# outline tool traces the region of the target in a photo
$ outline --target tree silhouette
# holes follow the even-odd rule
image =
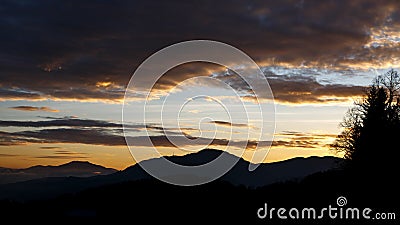
[[[397,71],[392,69],[382,75],[377,77],[372,84],[366,91],[366,96],[360,101],[354,103],[355,106],[348,111],[341,125],[344,129],[333,144],[333,148],[338,152],[344,153],[344,157],[348,162],[347,166],[369,172],[374,171],[380,171],[389,169],[393,169],[393,166],[399,164],[397,156],[399,151],[398,147],[398,143],[400,136],[400,100],[399,96],[400,86],[400,78]]]

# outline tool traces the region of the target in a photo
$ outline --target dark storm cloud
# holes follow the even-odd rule
[[[371,41],[371,28],[394,27],[399,26],[400,18],[397,11],[400,7],[400,2],[396,0],[332,0],[322,1],[318,0],[302,1],[296,0],[274,1],[203,1],[199,2],[171,1],[86,1],[73,3],[68,1],[32,1],[2,1],[0,8],[0,27],[2,34],[0,38],[0,99],[69,99],[97,101],[119,101],[123,96],[123,90],[135,68],[147,57],[156,51],[170,44],[189,39],[211,39],[225,42],[245,51],[252,57],[260,61],[272,58],[277,62],[295,65],[313,63],[336,66],[365,63],[376,63],[382,60],[395,60],[399,55],[399,48],[395,46],[390,47],[364,48],[365,44]],[[157,88],[164,88],[194,74],[192,73],[178,74],[162,81]]]
[[[169,89],[175,86],[181,82],[187,79],[200,76],[210,76],[214,72],[224,71],[225,67],[215,64],[203,62],[195,62],[189,63],[182,64],[176,67],[171,69],[164,74],[157,82],[153,88],[157,90]]]
[[[318,103],[337,102],[348,101],[349,98],[361,96],[365,87],[352,85],[354,86],[339,84],[322,84],[317,81],[316,77],[312,75],[302,74],[278,75],[271,72],[265,72],[269,84],[273,93],[274,100],[281,103],[289,103],[293,104],[304,103]],[[232,87],[240,91],[245,94],[243,98],[245,100],[255,101],[256,99],[252,90],[243,79],[236,75],[227,76],[222,74],[213,76],[221,79]]]
[[[274,95],[274,99],[279,102],[290,103],[316,103],[335,102],[346,101],[350,98],[356,96],[362,96],[364,87],[358,86],[350,86],[338,84],[327,84],[323,85],[316,81],[315,77],[295,76],[280,76],[274,79],[269,79],[269,82]]]

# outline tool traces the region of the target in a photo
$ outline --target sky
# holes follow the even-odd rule
[[[122,123],[131,143],[130,147],[147,158],[156,157],[148,150],[155,147],[162,155],[183,155],[206,147],[224,149],[229,143],[235,148],[245,147],[243,158],[250,161],[255,151],[270,151],[264,162],[272,162],[298,157],[336,155],[329,146],[340,132],[340,124],[346,112],[355,100],[360,99],[366,86],[370,84],[374,77],[392,68],[400,69],[400,0],[348,0],[216,1],[207,0],[198,2],[180,1],[86,1],[82,2],[25,0],[21,1],[1,1],[0,7],[0,167],[20,168],[36,165],[57,165],[75,160],[81,160],[119,169],[123,169],[135,163],[125,141]],[[124,104],[133,106],[143,101],[142,95],[124,102],[125,90],[133,73],[143,61],[154,53],[170,45],[189,40],[215,40],[234,46],[247,54],[258,64],[273,92],[275,108],[275,130],[269,130],[275,137],[259,139],[260,119],[268,120],[272,118],[242,117],[235,121],[231,120],[244,104],[249,115],[256,113],[258,104],[254,99],[252,89],[230,68],[206,62],[188,63],[169,69],[153,87],[146,112],[146,123],[134,116],[122,122],[122,109]],[[187,137],[195,142],[188,144],[178,138]],[[261,141],[271,147],[255,148]],[[168,137],[177,137],[176,143],[171,143]],[[230,104],[228,114],[222,104]],[[194,98],[199,92],[204,97]],[[147,142],[149,136],[152,143],[151,147]],[[147,77],[142,77],[142,82],[146,82]]]

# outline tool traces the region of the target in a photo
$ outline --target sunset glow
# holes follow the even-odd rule
[[[218,40],[234,46],[246,53],[257,63],[267,79],[274,95],[276,128],[273,141],[261,137],[261,141],[270,141],[272,146],[265,163],[299,157],[336,155],[329,147],[341,130],[339,125],[349,107],[362,96],[365,88],[375,76],[391,68],[400,69],[400,28],[399,3],[391,1],[367,1],[365,5],[357,1],[341,1],[336,5],[314,1],[289,4],[278,1],[237,1],[227,4],[222,2],[204,1],[205,7],[188,6],[176,1],[165,1],[156,6],[150,1],[119,2],[112,6],[100,3],[95,6],[75,7],[68,3],[61,3],[55,9],[51,2],[13,2],[6,5],[0,22],[2,29],[1,42],[5,43],[0,54],[1,73],[0,86],[0,167],[21,168],[37,165],[57,165],[71,161],[87,161],[118,169],[123,169],[136,163],[129,153],[123,134],[121,117],[125,91],[132,74],[147,57],[165,47],[182,41],[196,39]],[[154,86],[148,100],[147,124],[133,120],[126,123],[128,136],[133,139],[138,150],[147,158],[155,157],[147,151],[152,148],[143,141],[148,135],[162,155],[183,155],[190,152],[175,148],[165,137],[165,132],[200,139],[198,144],[184,147],[194,151],[209,148],[224,149],[230,140],[235,148],[248,141],[243,158],[250,161],[260,127],[260,120],[255,119],[232,122],[217,102],[230,102],[235,107],[232,113],[238,112],[242,100],[248,109],[247,114],[255,113],[260,99],[255,100],[252,89],[232,71],[224,66],[203,62],[180,65],[167,72]],[[147,97],[138,89],[125,103],[133,105]],[[170,110],[183,106],[178,100],[187,102],[180,115],[178,128],[176,118]],[[207,93],[207,98],[193,100],[190,94],[199,92]],[[238,91],[239,97],[235,96],[229,86]],[[141,77],[141,82],[146,83],[149,77]],[[163,106],[163,120],[158,120]],[[162,105],[168,99],[168,107]],[[233,139],[232,128],[236,132]],[[244,69],[237,65],[237,70]]]

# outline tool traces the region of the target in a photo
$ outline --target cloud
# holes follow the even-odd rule
[[[1,145],[7,146],[14,145],[20,145],[32,143],[75,143],[95,145],[116,146],[122,146],[127,144],[122,132],[122,125],[105,121],[74,119],[56,119],[47,121],[0,121],[0,126],[30,127],[38,128],[42,127],[47,129],[32,130],[15,132],[0,132]],[[128,136],[129,143],[139,147],[149,147],[153,146],[160,147],[176,147],[167,138],[166,134],[176,139],[178,145],[190,145],[185,138],[192,140],[196,139],[196,145],[205,145],[209,143],[220,146],[226,146],[230,141],[226,139],[213,139],[189,136],[185,131],[192,131],[197,129],[187,128],[182,128],[183,134],[176,128],[165,128],[155,125],[130,125],[134,128],[142,129],[146,128],[155,133],[155,135],[145,136]],[[231,141],[232,146],[244,146],[253,147],[257,144],[251,140],[248,144],[246,141]],[[60,148],[53,146],[42,146],[41,149],[46,149],[55,150]],[[150,137],[152,144],[147,141]],[[59,150],[56,152],[63,152],[63,150]]]
[[[20,155],[11,154],[8,154],[0,153],[0,157],[16,157]]]
[[[320,144],[320,143],[316,141],[306,140],[295,140],[285,141],[277,140],[279,141],[275,141],[273,146],[291,147],[302,148],[315,148],[321,145]]]
[[[306,133],[294,131],[283,131],[279,133],[274,134],[277,136],[286,136],[303,137],[310,137],[317,138],[315,137],[326,138],[336,138],[337,136],[337,134],[319,133]]]
[[[75,151],[61,150],[56,150],[52,152],[52,155],[47,155],[37,156],[33,158],[48,159],[84,159],[89,158],[86,153],[74,152]],[[47,149],[49,149],[48,147]],[[56,147],[55,149],[57,149]]]
[[[59,149],[60,149],[60,147],[54,146],[41,146],[40,149],[50,150]]]
[[[213,139],[207,138],[177,135],[168,136],[174,138],[174,144],[169,140],[167,136],[163,135],[153,135],[151,136],[127,136],[128,143],[135,147],[182,147],[195,146],[223,148],[228,145],[240,148],[246,147],[247,150],[255,150],[257,145],[278,147],[295,148],[316,148],[322,146],[323,144],[318,137],[296,137],[287,139],[272,141],[265,141],[243,140]],[[15,132],[13,133],[2,132],[1,140],[7,139],[9,141],[1,141],[2,146],[35,143],[75,143],[95,145],[114,146],[123,146],[127,144],[122,133],[118,134],[114,134],[108,130],[102,129],[58,128],[60,129],[46,129],[34,131]],[[57,150],[54,154],[63,156],[53,158],[61,158],[65,155],[80,155],[80,153],[75,153],[62,150]],[[197,141],[194,143],[187,142],[186,138]],[[152,142],[149,142],[149,137]]]
[[[63,129],[47,129],[36,131],[29,131],[12,133],[8,133],[13,141],[11,142],[4,143],[5,146],[8,143],[18,144],[18,142],[29,143],[75,143],[95,145],[116,146],[121,146],[126,145],[125,138],[121,135],[116,135],[100,129]],[[136,147],[183,147],[191,145],[186,139],[196,140],[196,143],[192,145],[204,146],[208,145],[212,146],[223,147],[229,144],[233,147],[245,147],[249,150],[254,150],[255,148],[261,142],[250,140],[241,140],[215,139],[197,137],[171,136],[175,139],[173,144],[165,135],[154,135],[152,136],[128,136],[128,143]],[[320,143],[311,139],[313,138],[298,138],[289,141],[281,140],[272,142],[267,141],[263,141],[263,146],[272,144],[272,146],[314,148],[320,145]],[[147,141],[150,137],[151,142]]]
[[[36,156],[33,158],[44,159],[86,159],[90,157],[84,156],[79,156],[73,155],[75,156],[61,155],[47,155],[43,156]]]
[[[356,85],[334,84],[326,83],[328,84],[322,84],[318,82],[315,76],[305,74],[293,73],[278,75],[264,67],[264,72],[273,93],[274,100],[279,103],[298,104],[318,103],[341,102],[347,102],[353,98],[363,96],[365,87]],[[251,101],[264,100],[262,99],[256,99],[253,90],[243,79],[236,75],[217,74],[213,76],[222,80],[234,88],[240,91],[242,100]]]
[[[159,135],[157,136],[137,136],[128,138],[128,143],[132,143],[132,146],[147,147],[153,147],[151,146],[160,147],[186,147],[192,145],[198,146],[207,147],[213,146],[222,148],[229,145],[232,147],[237,147],[241,148],[245,147],[249,150],[254,150],[259,143],[258,141],[248,140],[236,140],[220,139],[216,138],[212,139],[208,138],[187,136],[173,136],[174,144],[169,140],[167,136],[163,135]],[[270,145],[272,143],[266,140],[264,144]],[[187,139],[194,141],[196,141],[195,144],[187,141]],[[150,137],[151,143],[147,142]]]
[[[49,107],[42,107],[26,106],[16,106],[12,107],[8,107],[11,109],[23,111],[37,111],[54,112],[59,112],[59,110],[53,109]]]
[[[121,124],[98,120],[89,120],[68,118],[62,119],[56,118],[52,120],[40,121],[0,121],[0,127],[9,126],[29,128],[36,128],[33,130],[29,130],[13,132],[0,131],[0,146],[24,145],[35,143],[48,144],[39,148],[46,150],[53,150],[54,155],[81,155],[81,153],[71,152],[52,145],[58,143],[74,143],[94,145],[113,146],[124,146],[128,143],[136,147],[170,147],[205,146],[224,147],[228,145],[241,148],[246,147],[247,150],[255,150],[258,145],[264,146],[306,148],[316,148],[324,144],[323,139],[335,137],[337,136],[332,134],[323,134],[303,133],[292,131],[284,131],[276,134],[279,140],[272,141],[238,140],[232,140],[221,138],[210,138],[191,136],[190,132],[198,129],[188,128],[173,128],[169,127],[165,128],[156,124],[144,125],[133,124],[128,125],[128,129],[135,131],[141,131],[148,128],[152,133],[148,136],[134,135],[136,136],[127,136],[127,142],[123,134]],[[233,126],[244,127],[248,125],[244,124],[240,124],[223,121],[211,121],[222,126]],[[173,138],[175,143],[172,143],[168,137]]]
[[[58,150],[54,152],[54,154],[63,155],[85,155],[84,153],[74,152],[66,150]]]
[[[7,146],[20,145],[24,145],[30,143],[41,143],[39,140],[27,138],[22,136],[18,134],[0,131],[0,146]]]
[[[2,69],[0,76],[0,100],[63,100],[120,102],[124,95],[124,89],[129,80],[133,70],[146,58],[161,48],[183,40],[200,39],[220,40],[241,49],[262,64],[286,65],[292,67],[301,66],[320,68],[331,67],[345,70],[371,67],[387,67],[399,65],[398,29],[400,22],[399,12],[400,2],[392,0],[343,0],[329,1],[311,0],[302,2],[299,7],[299,0],[274,1],[270,0],[219,2],[207,0],[200,3],[188,4],[176,0],[166,1],[119,1],[115,3],[99,1],[72,3],[68,1],[39,1],[29,0],[22,3],[17,1],[5,1],[2,5],[2,16],[0,23],[2,33],[0,42],[5,43],[0,54],[0,65]],[[187,68],[180,71],[176,71],[165,77],[156,85],[156,89],[161,90],[167,89],[184,79],[199,75],[209,75],[212,70]],[[282,101],[297,102],[292,97],[279,94]],[[310,102],[319,100],[312,97],[306,96]],[[336,89],[345,87],[331,87]]]
[[[255,150],[258,145],[265,146],[303,148],[316,148],[325,145],[324,140],[327,138],[335,138],[336,134],[324,134],[304,133],[292,131],[284,131],[276,134],[277,140],[273,141],[237,140],[232,140],[221,138],[210,138],[191,136],[189,131],[197,131],[197,129],[189,128],[176,128],[170,127],[164,128],[156,124],[144,125],[134,124],[128,125],[128,129],[135,131],[141,131],[146,128],[151,132],[149,136],[135,135],[126,137],[128,141],[126,141],[122,131],[122,124],[98,120],[89,120],[68,118],[64,119],[56,119],[43,121],[0,121],[0,127],[15,126],[13,127],[36,128],[33,130],[29,130],[13,132],[0,131],[0,146],[26,145],[32,143],[39,143],[45,145],[39,148],[46,150],[53,150],[54,155],[78,155],[82,154],[64,150],[52,144],[58,143],[74,143],[94,145],[113,146],[124,146],[128,143],[136,147],[172,147],[203,146],[224,147],[228,145],[241,148],[246,147],[247,150]],[[244,124],[240,124],[223,121],[211,121],[222,126],[233,126],[244,127],[248,125]],[[168,137],[173,138],[175,143],[172,143]]]
[[[213,123],[218,125],[232,127],[232,126],[235,127],[247,127],[250,125],[238,123],[233,123],[225,121],[210,121],[210,123]]]
[[[195,114],[197,114],[201,112],[200,110],[189,110],[188,112]]]
[[[14,145],[32,143],[75,143],[96,145],[115,146],[121,146],[126,145],[125,139],[122,133],[115,134],[106,129],[98,128],[82,129],[84,128],[59,128],[55,129],[45,129],[32,131],[14,132],[0,132],[1,136],[0,139],[9,141],[2,141],[1,144],[6,146],[9,145]],[[151,136],[133,136],[127,137],[130,143],[138,147],[152,147],[153,145],[157,147],[175,147],[165,135],[155,135]],[[215,145],[225,145],[230,141],[223,139],[218,139],[198,138],[198,144],[202,145],[211,142]],[[178,145],[186,143],[184,140],[184,136],[175,136],[172,136],[178,140]],[[151,138],[152,144],[148,143],[148,138]],[[242,144],[242,142],[236,142],[236,144]],[[194,139],[194,137],[190,137],[188,138]]]
[[[125,145],[125,140],[123,136],[113,134],[104,129],[98,128],[83,129],[67,128],[59,128],[55,129],[44,129],[36,131],[28,131],[13,133],[26,138],[39,140],[44,143],[76,143],[98,145],[104,145],[108,146],[121,145]]]
[[[41,94],[36,92],[18,89],[6,88],[2,87],[2,85],[0,85],[0,101],[11,100],[45,100],[45,99]],[[31,85],[25,84],[23,85],[19,86],[21,87],[28,87]],[[19,76],[23,76],[22,74]],[[2,84],[1,81],[0,84]]]
[[[125,141],[122,135],[122,124],[99,120],[67,118],[62,119],[54,118],[53,120],[31,121],[0,121],[0,127],[10,127],[33,128],[47,128],[49,129],[30,130],[15,132],[6,132],[0,131],[0,145],[8,146],[15,145],[22,145],[30,143],[75,143],[99,145],[125,145]],[[136,131],[144,128],[144,125],[127,124],[125,127],[131,131]],[[42,146],[41,149],[58,149],[58,147],[50,146]]]
[[[122,128],[122,124],[105,121],[100,120],[80,119],[70,118],[66,118],[64,119],[43,120],[41,121],[6,121],[0,120],[0,127],[58,127],[62,126],[73,127],[90,127],[94,128],[99,127],[105,128],[103,127],[110,128]],[[127,124],[126,126],[129,128],[143,127],[144,126],[136,125],[131,125]]]
[[[157,125],[151,124],[149,124],[144,127],[149,131],[151,131],[159,134],[172,135],[179,135],[177,136],[184,135],[188,135],[188,133],[195,131],[199,131],[198,129],[194,128],[186,127],[174,128],[168,127],[164,127]]]
[[[274,99],[278,102],[283,103],[292,103],[296,104],[305,103],[317,103],[340,102],[345,102],[350,101],[355,97],[359,97],[363,95],[363,91],[364,87],[360,86],[350,86],[338,84],[331,84],[323,85],[319,83],[314,79],[309,77],[308,78],[302,77],[286,77],[284,76],[277,79],[273,79],[269,81],[272,90],[274,95]]]
[[[293,131],[283,131],[275,134],[275,138],[279,140],[275,141],[274,146],[292,147],[309,148],[315,148],[327,145],[323,142],[337,136],[336,134],[313,133],[308,133]]]

